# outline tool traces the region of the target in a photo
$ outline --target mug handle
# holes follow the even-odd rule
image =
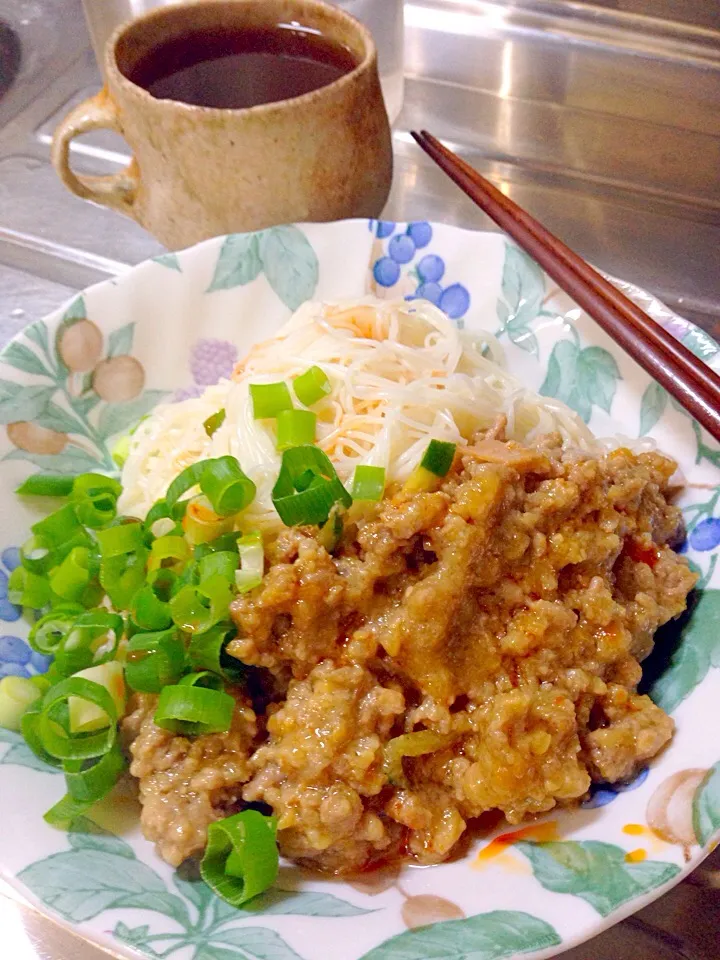
[[[70,145],[75,137],[95,129],[112,129],[122,135],[117,108],[105,87],[98,94],[84,101],[71,110],[61,122],[53,135],[51,158],[56,171],[67,188],[81,198],[93,201],[133,217],[133,205],[140,182],[138,166],[134,158],[130,161],[129,165],[117,173],[104,176],[92,176],[76,174],[71,168],[69,159]]]

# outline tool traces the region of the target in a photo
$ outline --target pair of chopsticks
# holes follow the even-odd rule
[[[533,258],[560,287],[622,348],[652,377],[666,389],[716,440],[720,441],[720,377],[620,291],[525,211],[499,191],[496,187],[429,133],[412,131],[411,135],[421,147],[464,192]]]

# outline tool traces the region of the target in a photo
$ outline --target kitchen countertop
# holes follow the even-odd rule
[[[595,5],[559,0],[416,0],[406,3],[406,102],[394,132],[396,174],[386,216],[390,219],[435,219],[481,229],[493,229],[485,217],[420,153],[407,131],[422,126],[436,133],[579,252],[605,270],[643,286],[720,338],[720,25],[718,5],[697,0],[598,0]],[[84,286],[120,273],[162,249],[143,230],[116,214],[76,199],[63,189],[48,163],[52,127],[70,106],[99,88],[99,76],[84,27],[80,0],[0,0],[0,21],[12,27],[22,47],[18,73],[7,92],[0,91],[0,344]],[[684,882],[653,904],[591,942],[564,955],[572,960],[717,960],[720,922],[720,849]],[[11,960],[95,960],[107,955],[41,915],[0,880],[0,920],[4,955]],[[75,145],[73,162],[86,173],[109,173],[127,161],[127,148],[120,139],[100,132]]]

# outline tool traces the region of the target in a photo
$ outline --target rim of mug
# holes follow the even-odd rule
[[[194,113],[201,112],[209,115],[233,113],[264,113],[287,109],[287,104],[307,103],[323,96],[325,91],[341,89],[372,68],[373,63],[377,64],[377,47],[370,31],[365,25],[346,11],[322,0],[280,0],[284,2],[328,13],[338,21],[353,29],[360,38],[364,47],[364,56],[351,70],[329,83],[300,95],[247,107],[214,107],[188,103],[170,98],[157,98],[144,88],[127,77],[118,64],[116,57],[117,46],[121,38],[148,22],[177,16],[191,7],[259,6],[273,0],[183,0],[168,5],[156,7],[117,26],[107,41],[104,56],[106,77],[114,76],[118,81],[150,104],[170,104],[175,108]]]

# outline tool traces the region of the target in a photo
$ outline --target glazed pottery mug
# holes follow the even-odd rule
[[[106,85],[100,93],[75,107],[60,124],[53,139],[52,158],[57,172],[70,191],[132,217],[169,248],[176,249],[216,235],[260,229],[281,223],[324,221],[355,217],[378,217],[388,197],[392,175],[392,151],[389,125],[381,91],[374,43],[368,30],[342,10],[316,0],[194,0],[155,9],[115,30],[108,43],[105,56]],[[342,51],[349,68],[332,81],[300,95],[239,109],[205,106],[155,96],[129,78],[163,45],[182,44],[187,37],[282,29],[302,30]],[[70,143],[77,135],[107,127],[122,135],[132,150],[132,160],[124,170],[108,176],[84,176],[70,167]]]

